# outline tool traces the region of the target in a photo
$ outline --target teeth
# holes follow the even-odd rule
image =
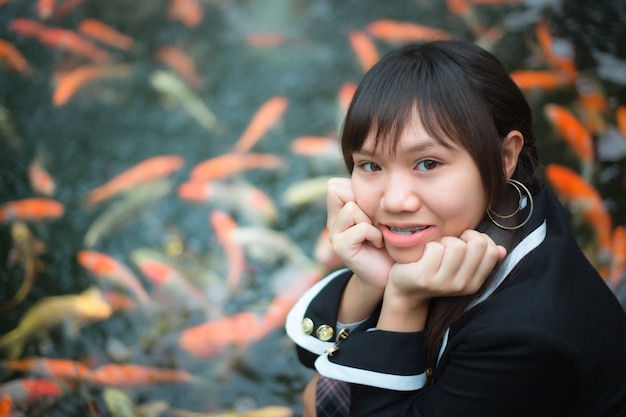
[[[390,231],[396,234],[409,235],[420,230],[424,230],[427,226],[416,226],[408,228],[402,228],[390,226],[388,227]]]

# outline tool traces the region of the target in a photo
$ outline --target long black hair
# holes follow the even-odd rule
[[[518,204],[519,196],[507,183],[502,156],[502,141],[509,132],[516,129],[523,135],[524,143],[512,178],[522,182],[533,194],[538,190],[539,182],[536,171],[538,156],[532,126],[532,111],[525,97],[498,59],[494,55],[471,43],[457,40],[446,40],[406,45],[388,53],[365,74],[356,91],[345,118],[341,139],[344,162],[350,172],[354,169],[353,153],[361,149],[368,135],[375,136],[375,146],[387,152],[393,152],[405,127],[410,124],[416,110],[428,135],[448,147],[452,141],[467,151],[475,162],[480,173],[488,208],[497,213],[511,213]],[[427,365],[434,368],[441,339],[447,328],[462,315],[469,303],[483,292],[491,277],[487,278],[485,285],[475,295],[459,297],[444,297],[431,300],[426,327],[426,341]],[[486,215],[476,229],[488,234],[499,244],[505,246],[509,252],[521,238],[519,230],[510,231],[497,228]]]

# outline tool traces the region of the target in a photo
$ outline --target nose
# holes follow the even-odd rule
[[[380,205],[381,209],[390,212],[413,212],[418,210],[420,206],[420,199],[418,195],[418,191],[413,182],[401,175],[392,175],[386,182],[386,186],[381,198]]]

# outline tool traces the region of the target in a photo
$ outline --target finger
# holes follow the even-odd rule
[[[330,225],[334,222],[336,216],[339,211],[347,202],[354,201],[354,195],[352,190],[351,181],[349,178],[341,178],[337,177],[329,179],[327,186],[327,225],[330,229]]]

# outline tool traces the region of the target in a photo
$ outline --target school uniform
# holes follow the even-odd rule
[[[453,324],[444,337],[431,384],[425,386],[424,332],[404,333],[376,330],[378,310],[363,322],[345,326],[336,322],[342,291],[351,275],[350,271],[343,269],[330,274],[305,293],[289,313],[286,324],[287,334],[295,342],[301,362],[327,377],[351,383],[351,416],[508,417],[560,416],[573,417],[626,417],[626,314],[614,295],[589,262],[571,234],[563,208],[546,186],[534,198],[534,213],[524,228],[524,238],[505,258],[487,292],[471,304],[463,315]]]

